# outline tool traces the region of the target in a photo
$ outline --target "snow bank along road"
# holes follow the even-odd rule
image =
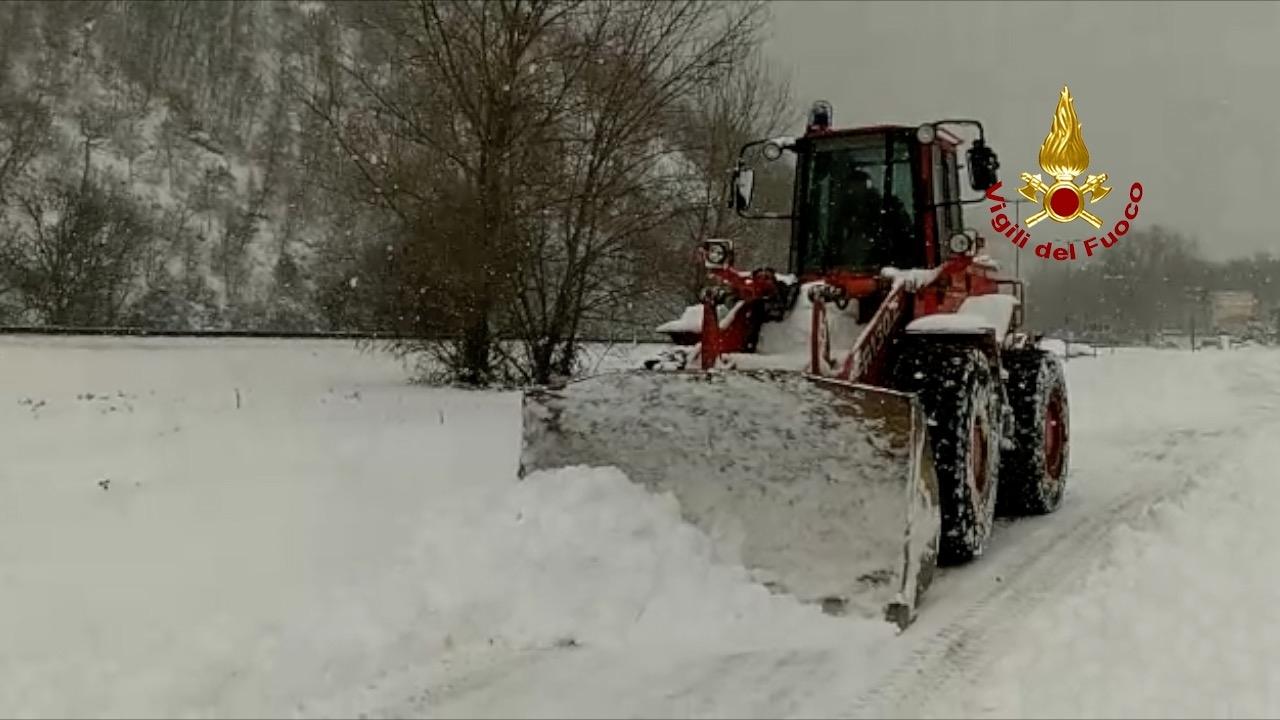
[[[938,578],[915,626],[897,637],[885,623],[827,616],[748,582],[742,569],[718,562],[704,537],[680,522],[677,508],[604,468],[514,478],[519,438],[518,396],[409,387],[397,362],[355,352],[347,342],[0,338],[0,687],[0,715],[11,716],[1033,716],[1262,716],[1280,714],[1280,497],[1280,353],[1257,350],[1223,352],[1127,351],[1070,361],[1074,460],[1069,494],[1059,514],[1004,525],[985,558]]]

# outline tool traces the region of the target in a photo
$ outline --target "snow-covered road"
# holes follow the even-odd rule
[[[1280,351],[1122,351],[1069,362],[1073,425],[1071,486],[1060,513],[1001,526],[987,556],[937,579],[914,626],[898,637],[884,623],[828,616],[749,582],[741,569],[717,562],[705,537],[680,521],[677,508],[604,469],[514,478],[519,432],[516,395],[408,387],[398,364],[337,343],[11,338],[0,338],[0,432],[6,440],[0,494],[0,715],[39,716],[1025,716],[1263,716],[1280,714],[1280,524]]]

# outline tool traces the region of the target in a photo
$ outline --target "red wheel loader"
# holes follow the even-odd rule
[[[733,242],[713,238],[702,243],[708,283],[700,304],[658,329],[672,337],[673,346],[641,367],[526,391],[520,475],[572,465],[615,466],[651,490],[675,496],[685,519],[705,531],[723,560],[742,564],[763,584],[835,613],[873,613],[906,628],[938,564],[965,563],[984,552],[997,514],[1049,514],[1062,502],[1069,452],[1067,395],[1061,363],[1021,330],[1023,285],[997,276],[976,232],[963,228],[961,207],[997,185],[998,162],[977,120],[947,120],[921,125],[833,129],[829,104],[815,103],[804,135],[745,144],[730,184],[729,202],[741,216],[791,222],[789,272],[735,267]],[[747,158],[774,162],[791,153],[796,180],[791,213],[756,213],[750,208],[754,175]],[[972,199],[962,199],[960,160],[964,129],[976,134],[963,154]]]

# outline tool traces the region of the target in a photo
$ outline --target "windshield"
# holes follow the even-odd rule
[[[793,259],[793,268],[801,273],[834,269],[872,269],[889,265],[910,266],[919,264],[919,244],[914,236],[914,199],[909,144],[905,138],[894,138],[890,149],[885,135],[833,139],[817,141],[800,169],[800,202],[798,238]]]

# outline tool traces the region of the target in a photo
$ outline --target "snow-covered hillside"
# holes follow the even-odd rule
[[[199,341],[0,338],[0,430],[7,441],[0,486],[0,714],[27,716],[850,716],[1275,715],[1280,709],[1276,624],[1280,488],[1273,482],[1280,422],[1280,354],[1263,350],[1204,353],[1117,350],[1068,361],[1073,427],[1073,483],[1060,513],[999,527],[988,556],[938,578],[915,625],[899,637],[880,621],[830,617],[749,582],[741,568],[719,564],[704,537],[680,520],[678,508],[607,469],[564,471],[516,480],[519,396],[411,387],[400,364],[338,342]]]
[[[334,199],[321,197],[304,162],[317,160],[317,147],[303,141],[309,118],[286,88],[286,72],[299,66],[307,50],[292,37],[305,25],[306,4],[284,2],[255,4],[101,3],[12,4],[0,12],[0,29],[7,39],[0,53],[0,245],[8,255],[0,296],[0,321],[75,325],[128,324],[156,327],[288,326],[307,330],[318,322],[312,294],[329,277],[312,266],[316,253],[333,238],[351,244],[343,223],[332,218]],[[105,213],[130,229],[115,233],[107,222],[96,240],[122,267],[84,277],[42,276],[40,258],[56,251],[71,255],[75,241],[97,226],[84,220]],[[92,308],[46,308],[41,294],[86,293],[106,282],[117,309],[106,317]]]

